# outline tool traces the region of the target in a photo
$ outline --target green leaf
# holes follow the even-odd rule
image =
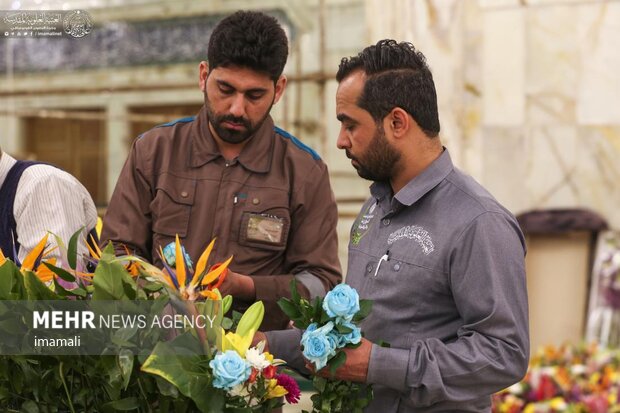
[[[297,288],[297,282],[296,278],[293,278],[290,284],[291,290],[291,298],[292,302],[298,305],[301,299],[300,295]]]
[[[134,356],[130,349],[122,349],[117,357],[117,362],[120,369],[123,380],[123,389],[126,390],[128,385],[130,381],[133,370],[134,360]]]
[[[107,261],[111,261],[115,259],[115,251],[113,243],[111,241],[103,248],[102,253],[101,260]]]
[[[286,298],[282,298],[277,301],[278,305],[283,312],[287,315],[289,319],[294,319],[300,317],[301,313],[297,306],[290,300]]]
[[[69,242],[67,252],[67,257],[68,263],[71,268],[75,270],[77,266],[77,259],[78,241],[84,227],[82,227],[72,235]]]
[[[151,292],[157,292],[161,290],[164,287],[163,284],[151,282],[144,282],[141,287],[145,290]]]
[[[319,324],[323,325],[324,324],[325,324],[332,319],[331,318],[326,312],[323,312],[319,320]]]
[[[151,354],[144,363],[141,368],[142,371],[156,375],[165,379],[176,386],[180,392],[186,395],[190,394],[193,366],[197,366],[200,360],[198,355],[179,357],[170,343],[166,342],[159,342],[155,347]]]
[[[56,278],[53,278],[54,290],[57,294],[63,297],[72,296],[74,295],[67,290],[61,285],[58,282]]]
[[[313,384],[314,388],[321,392],[325,391],[326,383],[327,385],[327,380],[324,378],[317,376],[316,375],[313,379]]]
[[[122,265],[118,263],[112,263],[102,260],[101,260],[97,266],[93,280],[94,289],[93,300],[119,300],[127,297],[123,280],[123,274],[126,274],[126,271]]]
[[[58,300],[62,298],[60,296],[49,289],[34,273],[30,271],[26,271],[24,275],[24,283],[29,300]]]
[[[151,354],[142,365],[142,371],[162,377],[177,387],[182,394],[192,399],[196,405],[201,411],[216,412],[223,412],[225,401],[223,392],[217,389],[206,391],[210,384],[210,378],[201,366],[205,365],[208,359],[204,355],[200,355],[201,347],[197,339],[189,333],[184,333],[169,342],[159,342]]]
[[[222,319],[221,326],[224,330],[229,330],[232,328],[233,324],[233,320],[227,317],[225,317]]]
[[[234,298],[230,295],[226,295],[228,296],[223,297],[222,302],[222,314],[225,315],[230,309],[232,305],[233,299]]]
[[[321,316],[324,312],[322,308],[322,301],[320,297],[315,297],[314,301],[313,302],[312,317],[315,321],[321,318]]]
[[[82,288],[78,287],[77,288],[70,290],[69,291],[74,295],[85,298],[88,294],[86,290]]]
[[[31,400],[29,400],[24,402],[21,406],[21,410],[20,411],[24,413],[39,413],[40,410],[35,402]]]
[[[136,397],[130,397],[106,403],[101,406],[102,410],[107,411],[129,411],[138,409],[140,407],[140,403]]]
[[[156,381],[157,389],[161,395],[168,396],[174,398],[178,398],[179,393],[177,388],[173,384],[166,380],[160,377],[155,377]],[[161,411],[167,411],[166,409]]]
[[[354,323],[362,320],[369,315],[372,309],[372,304],[374,303],[370,300],[360,300],[359,305],[360,303],[360,309],[356,314],[353,319]]]
[[[14,288],[21,282],[23,286],[23,280],[18,268],[12,261],[7,260],[0,268],[0,299],[3,300],[15,299],[11,297],[13,296]]]
[[[338,351],[336,355],[331,359],[328,362],[329,369],[331,375],[334,375],[337,369],[343,365],[346,361],[346,353],[342,351]]]
[[[336,327],[337,332],[345,335],[350,333],[354,330],[351,328],[341,324],[337,324]]]
[[[76,280],[75,276],[74,275],[63,269],[55,266],[51,264],[48,262],[43,262],[44,265],[58,276],[65,281],[70,282],[75,282]]]

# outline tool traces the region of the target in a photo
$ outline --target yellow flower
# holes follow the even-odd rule
[[[254,332],[250,334],[243,336],[236,333],[228,332],[222,338],[222,352],[226,352],[228,350],[233,350],[237,352],[241,357],[245,357],[245,355],[251,344]]]
[[[268,399],[281,397],[289,393],[288,392],[283,386],[277,384],[277,379],[270,379],[268,383],[268,390],[266,395],[265,398]]]
[[[549,403],[549,405],[552,409],[561,411],[567,408],[567,405],[565,401],[562,397],[556,397],[552,399],[551,399]]]

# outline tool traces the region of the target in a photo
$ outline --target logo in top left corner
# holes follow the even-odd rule
[[[67,13],[63,20],[63,26],[64,32],[70,36],[75,38],[79,38],[83,37],[87,35],[92,31],[93,25],[92,19],[90,15],[86,11],[82,10],[75,10]]]

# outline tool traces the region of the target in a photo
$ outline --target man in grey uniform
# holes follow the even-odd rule
[[[347,363],[335,373],[340,379],[374,384],[375,397],[366,412],[489,412],[493,393],[520,380],[526,372],[529,355],[528,318],[524,260],[525,250],[523,236],[514,217],[474,180],[454,167],[448,151],[440,142],[436,95],[433,79],[423,55],[410,44],[384,40],[365,49],[357,56],[342,60],[338,72],[337,115],[342,127],[336,144],[344,150],[360,176],[373,181],[370,198],[364,205],[351,231],[347,283],[358,290],[360,297],[374,301],[373,311],[361,326],[365,336],[359,348],[347,350]],[[298,349],[294,352],[292,343],[298,343],[300,331],[290,330],[266,333],[270,352],[294,365],[304,364]],[[381,340],[391,343],[388,349],[377,344]]]

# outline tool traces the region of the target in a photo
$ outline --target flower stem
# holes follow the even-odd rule
[[[152,410],[147,396],[142,385],[140,378],[137,379],[139,380],[137,380],[139,388],[146,403],[148,410],[148,411],[152,413]]]
[[[69,405],[69,407],[72,413],[75,413],[75,411],[72,403],[70,394],[68,390],[66,382],[64,377],[63,366],[64,363],[61,361],[59,365],[59,372],[61,380],[67,396],[67,400]]]

